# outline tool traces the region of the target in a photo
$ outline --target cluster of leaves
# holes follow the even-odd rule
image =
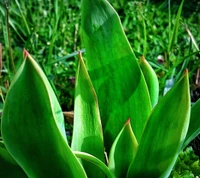
[[[53,177],[98,177],[102,178],[105,174],[109,177],[168,177],[180,152],[199,132],[199,112],[200,100],[191,107],[189,88],[188,71],[186,70],[183,76],[163,98],[158,101],[158,81],[155,73],[143,57],[138,61],[124,33],[117,13],[107,1],[101,0],[92,1],[88,0],[82,0],[82,35],[87,54],[85,64],[79,52],[79,64],[77,69],[76,82],[74,128],[71,149],[67,142],[62,111],[51,86],[43,72],[27,51],[24,50],[25,59],[19,69],[9,89],[3,110],[2,125],[3,142],[7,148],[1,147],[1,159],[5,160],[5,155],[10,154],[29,177],[45,177],[49,175]],[[6,158],[8,167],[14,168],[10,160]],[[109,158],[107,163],[104,157],[104,148]],[[9,169],[3,169],[3,173],[7,174]],[[88,160],[99,166],[102,170],[92,164]],[[83,158],[80,163],[76,157]],[[51,162],[51,169],[48,168]],[[17,127],[17,135],[15,130]]]
[[[64,109],[69,110],[73,109],[74,83],[75,66],[75,58],[68,58],[74,56],[78,53],[71,53],[81,48],[79,36],[80,12],[80,6],[79,1],[35,1],[28,1],[25,5],[24,1],[16,0],[9,3],[9,25],[11,28],[10,34],[12,47],[9,43],[9,37],[6,29],[8,28],[5,22],[6,14],[6,6],[1,1],[0,12],[2,15],[0,18],[0,31],[2,30],[4,35],[0,39],[5,47],[3,51],[4,61],[3,72],[4,78],[1,82],[3,92],[6,93],[8,88],[6,83],[9,76],[10,68],[8,58],[13,57],[17,69],[23,58],[19,58],[20,54],[21,48],[25,47],[30,51],[41,65],[44,71],[54,88],[55,93],[59,96],[60,102]],[[188,19],[182,19],[182,24],[178,31],[179,41],[172,47],[170,57],[168,49],[173,26],[175,23],[175,16],[177,9],[172,9],[172,23],[169,25],[169,16],[168,9],[165,2],[159,6],[144,2],[134,1],[125,1],[113,2],[121,13],[122,23],[128,38],[133,49],[139,53],[139,55],[144,54],[154,67],[159,76],[164,78],[159,81],[164,85],[166,79],[174,72],[173,69],[176,68],[175,75],[181,68],[181,72],[187,67],[191,72],[192,77],[199,65],[199,57],[192,54],[199,49],[195,44],[199,44],[198,32],[199,14],[196,10]],[[157,57],[160,54],[164,56],[164,64],[158,66]],[[183,168],[185,163],[191,165],[187,161],[183,164],[179,160],[177,164]],[[15,49],[12,57],[9,53],[10,49]],[[191,32],[192,36],[188,34],[188,30]],[[180,175],[184,172],[177,171]],[[183,56],[189,56],[189,58],[183,58]],[[199,163],[195,162],[196,166]],[[122,12],[122,7],[124,8]]]
[[[181,153],[180,153],[173,171],[172,172],[170,176],[172,178],[177,178],[181,177],[188,178],[193,178],[200,175],[200,161],[198,156],[196,156],[192,148],[193,147],[187,147],[185,151],[181,151]]]

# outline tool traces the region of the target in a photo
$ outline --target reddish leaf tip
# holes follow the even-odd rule
[[[126,125],[130,124],[130,118],[128,118],[125,124]]]
[[[143,54],[141,57],[141,61],[146,61],[145,56]]]
[[[82,52],[80,51],[78,51],[78,55],[79,59],[82,59]]]
[[[188,74],[188,69],[186,67],[184,74]]]
[[[23,51],[24,58],[27,58],[28,54],[29,55],[28,51],[24,48]]]

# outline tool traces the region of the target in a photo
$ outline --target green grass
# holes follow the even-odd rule
[[[46,0],[40,1],[32,1],[15,0],[11,1],[7,1],[7,7],[3,1],[0,2],[0,32],[1,30],[0,42],[3,46],[3,70],[1,78],[2,94],[5,96],[7,89],[4,83],[7,82],[9,84],[14,72],[18,67],[22,60],[22,49],[26,48],[40,64],[48,77],[59,99],[64,110],[73,110],[73,104],[74,88],[73,79],[76,68],[76,55],[69,56],[70,54],[83,48],[80,41],[80,0],[74,0],[68,1],[60,0],[50,1]],[[119,13],[125,31],[133,49],[139,57],[143,54],[154,68],[158,75],[161,87],[160,90],[161,95],[165,85],[165,81],[169,78],[176,76],[176,81],[181,75],[186,68],[189,68],[192,83],[197,69],[200,65],[198,53],[198,45],[200,42],[199,30],[200,14],[197,5],[195,6],[189,2],[185,2],[182,12],[176,23],[176,16],[181,2],[171,2],[167,0],[161,3],[152,1],[116,1],[110,0],[114,7]],[[164,61],[162,65],[156,61],[159,55],[163,55]],[[171,41],[173,34],[175,39]],[[8,6],[8,12],[6,9]],[[55,63],[54,61],[60,61]]]
[[[12,60],[16,69],[17,69],[22,61],[22,49],[26,48],[40,64],[48,77],[64,109],[71,110],[73,109],[73,99],[74,94],[73,89],[74,89],[73,82],[71,84],[71,78],[73,78],[75,74],[75,64],[76,58],[73,56],[64,61],[59,62],[52,65],[48,65],[52,62],[70,54],[75,51],[81,49],[80,36],[80,2],[74,1],[62,1],[58,0],[52,1],[31,1],[16,0],[8,2],[7,0],[8,11],[6,10],[6,6],[2,0],[0,3],[0,29],[2,36],[0,36],[0,41],[3,47],[3,70],[1,79],[1,83],[3,94],[6,94],[7,89],[4,85],[4,81],[9,84],[14,72],[12,64]],[[7,12],[8,12],[9,23],[6,22]]]
[[[194,8],[190,9],[190,14],[185,15],[186,7],[190,6],[189,2],[185,2],[183,5],[183,12],[178,14],[178,9],[180,6],[181,2],[178,4],[173,3],[169,4],[170,1],[165,1],[164,3],[160,4],[137,1],[129,1],[124,7],[123,15],[121,16],[123,25],[128,38],[129,39],[134,50],[142,54],[144,54],[147,59],[152,65],[156,71],[160,80],[161,88],[161,94],[166,80],[167,79],[175,76],[175,79],[178,80],[185,69],[188,68],[190,72],[190,76],[193,76],[200,64],[199,61],[199,50],[196,44],[200,44],[200,36],[198,32],[200,28],[199,24],[200,14],[198,9],[194,10]],[[158,55],[162,55],[164,60],[162,65],[157,62]],[[189,36],[189,30],[192,33]],[[175,20],[177,15],[177,21]],[[190,55],[194,53],[194,55]]]

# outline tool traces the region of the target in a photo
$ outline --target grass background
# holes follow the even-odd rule
[[[2,95],[5,96],[12,77],[14,73],[22,62],[22,49],[26,48],[33,57],[38,61],[51,82],[52,86],[60,101],[63,110],[73,110],[74,83],[74,79],[76,67],[76,51],[84,48],[81,43],[80,26],[80,21],[81,15],[80,8],[81,4],[80,0],[39,0],[33,1],[15,0],[11,1],[8,0],[4,1],[0,1],[0,42],[2,45],[2,61],[1,84]],[[176,34],[176,41],[169,51],[170,39],[173,34],[173,29],[176,24],[176,17],[181,1],[153,1],[109,0],[119,14],[126,34],[133,49],[139,57],[143,54],[154,68],[158,75],[160,83],[160,94],[162,95],[166,80],[175,76],[181,77],[179,71],[182,72],[186,67],[190,69],[191,83],[195,83],[195,75],[197,70],[200,65],[199,58],[199,54],[191,55],[199,50],[200,38],[200,5],[197,0],[192,1],[186,0],[183,6],[183,10],[180,18],[180,22],[178,30]],[[185,59],[188,55],[191,57]],[[161,58],[162,62],[157,60]]]

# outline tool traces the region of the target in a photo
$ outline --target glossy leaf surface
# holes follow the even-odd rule
[[[131,127],[130,123],[130,119],[129,119],[124,126],[120,132],[112,145],[109,157],[109,165],[108,165],[110,169],[114,174],[117,177],[115,178],[120,178],[124,177],[125,178],[129,167],[133,160],[137,150],[138,144]]]
[[[164,96],[156,106],[153,111],[148,121],[146,126],[134,160],[132,164],[129,169],[128,178],[137,177],[168,177],[174,164],[176,160],[185,138],[188,128],[189,124],[190,112],[190,96],[189,89],[188,74],[185,74],[183,78]]]
[[[148,89],[151,101],[152,107],[153,107],[157,104],[159,95],[159,84],[158,79],[156,74],[150,65],[146,60],[144,57],[145,56],[142,56],[139,61],[140,66],[142,70],[144,76]]]
[[[54,93],[47,79],[41,69],[28,53],[24,51],[26,58],[22,64],[14,79],[7,95],[3,110],[2,123],[2,134],[5,145],[10,154],[23,169],[29,177],[33,178],[48,177],[67,177],[71,178],[82,177],[86,177],[84,170],[68,146],[65,135],[63,116],[61,109]]]
[[[88,74],[84,63],[80,55],[79,63],[77,71],[76,80],[75,103],[74,114],[75,112],[74,118],[74,122],[72,142],[72,146],[71,146],[74,151],[80,151],[85,152],[91,154],[99,159],[104,162],[104,154],[103,135],[98,105],[97,97]],[[103,178],[105,176],[101,169],[91,163],[87,161],[82,161],[83,165],[88,176],[89,177]]]
[[[114,140],[120,131],[122,126],[126,122],[127,118],[131,118],[131,126],[139,143],[147,119],[151,110],[151,105],[147,87],[145,81],[135,57],[135,56],[131,48],[123,31],[123,29],[118,16],[116,12],[106,0],[82,0],[82,33],[84,45],[86,49],[86,65],[98,98],[101,118],[104,131],[104,137],[106,149],[108,152]]]

